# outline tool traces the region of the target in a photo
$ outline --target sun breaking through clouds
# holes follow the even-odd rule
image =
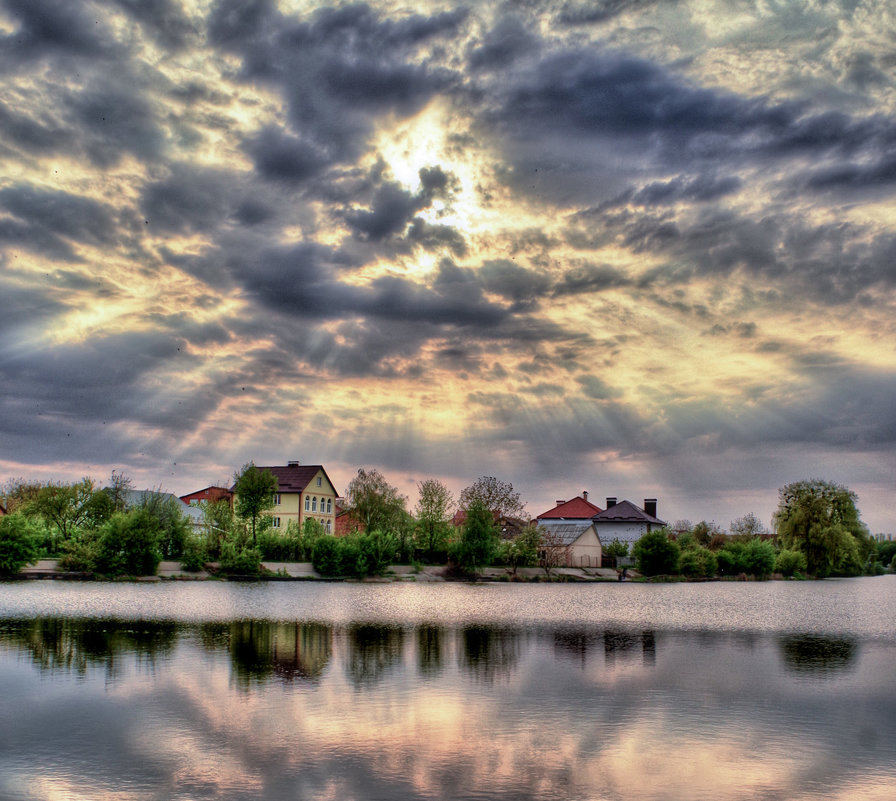
[[[660,516],[729,519],[753,510],[767,521],[782,483],[818,475],[850,485],[872,530],[893,530],[889,500],[895,488],[896,85],[892,52],[896,18],[890,2],[666,1],[416,3],[190,2],[3,0],[0,4],[0,298],[0,467],[8,475],[63,478],[123,468],[139,481],[184,492],[231,475],[246,460],[323,462],[342,491],[358,466],[376,466],[411,496],[415,480],[439,476],[457,490],[485,473],[513,481],[535,514],[586,488],[595,496],[660,497]]]

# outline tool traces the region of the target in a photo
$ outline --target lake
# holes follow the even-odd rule
[[[165,582],[160,584],[37,582],[0,583],[0,796],[7,801],[190,799],[635,799],[892,799],[896,770],[896,576],[816,582],[721,582],[698,584],[410,584]]]

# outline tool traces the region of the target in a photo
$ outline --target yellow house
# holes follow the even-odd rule
[[[278,486],[275,496],[275,505],[270,513],[273,518],[273,527],[284,531],[290,521],[294,521],[301,527],[306,519],[314,519],[321,523],[327,533],[333,533],[335,529],[335,505],[337,493],[324,468],[320,465],[301,465],[299,461],[289,461],[286,466],[259,466],[258,470],[268,470],[276,477]]]

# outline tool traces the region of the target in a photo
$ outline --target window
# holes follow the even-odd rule
[[[323,477],[319,476],[317,478],[317,486],[320,487],[322,486],[322,478]]]
[[[305,500],[305,511],[310,511],[310,497],[306,495]]]
[[[275,516],[274,518],[273,516],[273,527],[276,528],[280,528],[281,524],[281,520],[280,517]]]
[[[331,520],[327,518],[326,525],[326,533],[329,534],[331,533]]]
[[[276,505],[280,505],[281,503],[281,495],[278,493],[274,495],[274,504]]]
[[[332,499],[328,497],[327,502],[327,513],[330,514],[332,513]]]
[[[312,504],[311,511],[316,513],[317,509],[317,497],[312,498]]]

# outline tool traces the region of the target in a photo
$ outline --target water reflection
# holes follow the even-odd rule
[[[853,638],[829,637],[813,634],[780,636],[778,642],[784,665],[793,672],[804,675],[825,676],[847,672],[854,668],[859,652],[858,644]]]
[[[470,626],[463,629],[461,635],[462,647],[460,663],[472,677],[481,682],[492,683],[497,680],[508,678],[518,662],[520,631],[505,628],[482,626]]]
[[[63,671],[85,676],[89,668],[103,667],[108,678],[115,678],[120,672],[119,658],[124,654],[132,655],[138,664],[151,666],[171,653],[177,641],[179,627],[174,623],[154,622],[135,623],[92,619],[82,620],[41,618],[30,621],[14,621],[0,622],[0,641],[20,646],[42,671]]]
[[[61,797],[130,801],[140,798],[241,798],[440,799],[697,799],[885,797],[896,740],[896,647],[889,643],[813,634],[751,635],[614,626],[395,625],[243,620],[210,624],[147,624],[44,619],[0,621],[0,798],[30,799]],[[801,679],[806,675],[835,675],[844,681],[835,694]],[[95,670],[118,681],[81,681]],[[52,703],[46,703],[48,674],[54,675]]]
[[[401,662],[403,654],[404,638],[404,630],[398,627],[359,624],[349,627],[348,633],[347,673],[356,688],[369,688],[378,683],[394,668]]]

